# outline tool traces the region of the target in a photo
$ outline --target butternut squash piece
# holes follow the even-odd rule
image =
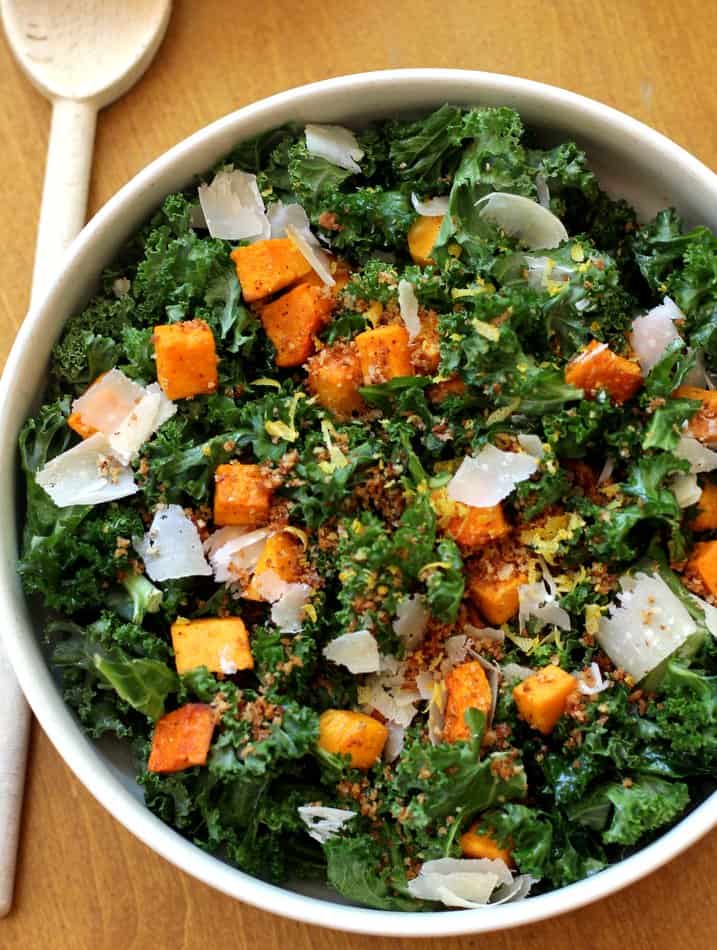
[[[694,438],[709,443],[717,441],[717,390],[708,390],[690,386],[681,386],[673,393],[674,397],[699,401],[703,404],[687,423],[687,433]]]
[[[210,705],[198,703],[191,703],[183,706],[159,719],[155,727],[147,769],[154,773],[172,773],[192,767],[205,765],[206,763],[215,725],[215,715]]]
[[[642,387],[643,379],[638,365],[616,354],[604,344],[593,340],[585,349],[568,364],[565,370],[566,382],[584,390],[586,396],[592,399],[601,388],[607,390],[613,402],[619,405],[631,398]]]
[[[419,216],[411,225],[408,232],[408,242],[409,252],[414,263],[424,266],[434,263],[430,256],[439,234],[443,221],[443,217],[429,216]]]
[[[73,411],[68,417],[67,422],[68,426],[79,435],[83,440],[88,438],[99,430],[89,425],[84,424],[80,413]]]
[[[432,491],[431,496],[431,503],[437,514],[440,528],[451,537],[464,549],[476,549],[490,542],[506,536],[513,530],[507,521],[501,504],[484,508],[472,507],[448,498],[445,487]]]
[[[717,483],[707,483],[703,488],[701,497],[698,502],[698,511],[690,526],[693,531],[700,531],[717,530]]]
[[[255,584],[256,579],[265,571],[270,570],[277,574],[281,579],[288,583],[298,582],[302,574],[302,564],[304,560],[303,546],[300,540],[289,532],[283,531],[271,535],[268,539],[256,566],[252,580],[242,596],[247,599],[258,601],[263,599]]]
[[[521,585],[527,583],[527,577],[516,570],[507,577],[489,576],[483,573],[477,573],[469,569],[468,584],[468,592],[472,600],[487,622],[498,626],[508,621],[518,613],[519,607],[519,589]]]
[[[270,303],[261,308],[260,317],[264,329],[276,350],[276,366],[281,367],[292,367],[301,365],[314,351],[314,340],[316,335],[326,322],[334,305],[334,299],[324,288],[306,283],[302,283]]]
[[[197,319],[178,323],[155,326],[153,338],[155,351],[157,379],[167,398],[174,400],[215,392],[218,384],[218,361],[213,333],[205,321]]]
[[[330,709],[322,713],[319,719],[319,747],[332,753],[350,756],[351,766],[360,769],[369,769],[380,757],[388,737],[388,730],[382,723],[370,716],[363,713],[346,710]]]
[[[477,825],[473,824],[470,829],[461,836],[459,841],[463,857],[474,858],[501,859],[509,866],[513,863],[510,849],[500,847],[496,840],[489,834],[477,834],[476,829]]]
[[[227,617],[225,618],[202,618],[195,620],[178,619],[171,625],[171,634],[177,672],[183,674],[204,665],[211,672],[228,674],[239,670],[252,669],[254,664],[249,642],[248,633],[241,617]]]
[[[311,266],[289,238],[281,238],[258,241],[247,246],[236,248],[230,255],[235,265],[244,300],[249,303],[261,300],[295,283],[313,272]]]
[[[393,378],[415,375],[410,356],[408,332],[404,326],[396,324],[380,327],[362,332],[356,336],[354,341],[358,349],[364,384],[369,385],[385,382]]]
[[[435,403],[440,403],[445,399],[451,396],[457,396],[464,395],[466,391],[466,385],[463,380],[458,377],[454,377],[434,384],[426,390],[429,399]]]
[[[455,667],[449,672],[445,679],[447,695],[444,718],[443,740],[450,743],[471,739],[471,731],[465,720],[465,713],[473,707],[488,717],[491,711],[492,701],[491,689],[483,666],[477,661],[471,661]]]
[[[697,543],[694,547],[686,567],[686,572],[695,575],[702,583],[709,594],[717,597],[717,541],[704,541]]]
[[[367,407],[359,392],[359,388],[363,385],[363,375],[357,348],[352,341],[338,343],[323,349],[317,354],[309,359],[307,364],[309,389],[318,399],[319,403],[340,418],[348,418],[363,411]]]
[[[576,678],[559,667],[551,665],[539,670],[529,676],[513,689],[513,696],[520,716],[531,726],[547,736],[565,712],[568,697],[577,688],[578,682]]]
[[[260,526],[268,521],[272,497],[272,489],[259,465],[233,462],[218,466],[215,473],[214,520],[216,526],[238,525],[250,528]]]

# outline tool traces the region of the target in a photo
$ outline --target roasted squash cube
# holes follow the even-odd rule
[[[218,361],[213,333],[205,321],[197,319],[178,323],[155,326],[153,338],[155,351],[157,379],[167,398],[174,400],[215,392],[218,384]]]
[[[493,860],[498,859],[502,860],[508,865],[512,865],[512,854],[508,848],[501,848],[493,836],[489,834],[479,834],[476,830],[476,823],[460,837],[460,845],[463,857],[477,859],[484,858]]]
[[[319,747],[332,754],[349,755],[352,767],[360,769],[369,769],[380,757],[388,737],[388,730],[382,723],[370,716],[363,713],[347,710],[329,709],[322,713],[319,719]]]
[[[481,547],[491,541],[497,540],[508,535],[512,529],[505,517],[501,504],[483,508],[472,507],[449,498],[445,487],[432,491],[431,496],[431,503],[437,514],[440,528],[466,550],[473,550]]]
[[[717,530],[717,484],[710,482],[703,486],[702,493],[700,498],[697,504],[698,508],[697,514],[690,526],[693,531],[700,531]]]
[[[443,221],[443,217],[431,216],[419,216],[411,225],[407,234],[409,251],[414,263],[424,266],[434,263],[430,255],[437,240]]]
[[[319,403],[340,418],[348,418],[355,413],[361,413],[366,407],[358,389],[363,385],[363,375],[357,347],[353,342],[343,342],[323,349],[308,360],[308,386],[318,399]]]
[[[305,562],[303,545],[297,537],[286,531],[279,531],[268,538],[254,570],[254,575],[251,582],[243,595],[247,599],[259,601],[264,599],[257,587],[256,581],[264,571],[272,571],[287,583],[294,583],[299,581],[302,575],[302,568]]]
[[[183,706],[159,719],[155,727],[147,769],[154,773],[171,773],[206,764],[215,724],[214,710],[208,704],[192,703]]]
[[[709,595],[717,596],[717,541],[701,541],[694,546],[686,567],[686,572],[697,577]]]
[[[248,527],[257,527],[268,522],[272,498],[272,488],[259,465],[234,462],[218,466],[215,473],[214,524],[220,526],[234,525]]]
[[[289,238],[280,238],[260,241],[235,249],[230,255],[235,265],[244,300],[249,303],[261,300],[293,284],[312,273],[312,267]]]
[[[426,391],[429,399],[435,403],[440,403],[450,396],[460,396],[465,394],[466,390],[466,385],[463,380],[456,376],[449,379],[443,380],[429,387]]]
[[[513,696],[520,716],[531,726],[544,734],[549,734],[566,710],[568,696],[577,689],[578,682],[576,678],[559,667],[552,665],[542,668],[526,678],[513,689]]]
[[[365,331],[354,337],[358,350],[364,384],[369,385],[385,382],[394,378],[415,375],[410,356],[408,332],[404,326],[396,324]]]
[[[487,621],[498,626],[510,620],[519,612],[519,589],[521,585],[527,583],[527,576],[515,570],[504,578],[495,575],[489,576],[484,573],[476,573],[469,570],[468,583],[468,592],[475,605]]]
[[[677,398],[688,399],[701,402],[701,406],[688,422],[687,427],[687,433],[694,438],[707,443],[717,442],[717,390],[708,390],[690,386],[681,386],[672,394]]]
[[[210,672],[230,674],[239,670],[252,669],[254,665],[247,630],[240,617],[227,617],[190,620],[178,619],[171,625],[171,633],[177,672],[183,674],[204,665]]]
[[[565,370],[565,379],[567,383],[582,389],[588,398],[593,398],[600,389],[606,390],[614,403],[621,404],[631,398],[641,388],[643,380],[639,365],[616,354],[605,345],[594,340],[568,364]]]
[[[443,740],[450,743],[471,739],[471,731],[465,719],[465,714],[469,709],[476,708],[488,718],[492,705],[492,697],[491,688],[483,666],[477,661],[469,661],[453,668],[445,678],[447,696],[444,717]]]
[[[280,367],[292,367],[301,365],[314,351],[314,342],[316,335],[326,322],[334,305],[334,298],[322,287],[303,283],[261,308],[260,316],[263,327],[276,350],[276,364]]]

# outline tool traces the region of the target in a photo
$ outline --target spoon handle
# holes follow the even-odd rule
[[[0,694],[2,698],[4,711],[0,721],[0,918],[9,912],[12,902],[15,870],[22,804],[27,748],[29,736],[30,712],[6,655],[3,645],[0,641]]]
[[[31,306],[40,302],[51,282],[60,269],[66,248],[84,225],[90,177],[97,109],[89,103],[59,99],[54,101],[37,238],[31,297]],[[12,903],[30,720],[29,709],[0,641],[0,694],[3,704],[3,714],[0,718],[0,918],[9,913]]]
[[[90,178],[97,110],[95,106],[87,102],[58,99],[54,101],[37,238],[31,298],[31,305],[38,304],[60,267],[66,248],[84,226]]]

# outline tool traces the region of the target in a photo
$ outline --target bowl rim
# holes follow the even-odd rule
[[[519,903],[458,912],[405,913],[350,906],[295,892],[259,880],[208,855],[172,829],[135,798],[82,733],[53,684],[52,676],[38,648],[35,631],[25,619],[24,601],[17,578],[14,515],[15,465],[6,465],[0,473],[0,504],[9,502],[6,530],[0,534],[0,627],[8,655],[28,701],[47,736],[83,785],[115,818],[144,843],[181,870],[224,893],[256,907],[297,921],[357,933],[390,936],[451,936],[494,931],[527,924],[583,907],[639,880],[682,852],[717,824],[717,791],[672,829],[635,854],[592,877]],[[302,111],[324,94],[350,91],[356,96],[373,95],[390,85],[410,86],[430,81],[436,89],[436,102],[452,98],[450,87],[466,86],[478,102],[482,95],[527,99],[574,119],[577,114],[648,149],[689,176],[692,183],[717,203],[717,175],[683,148],[645,124],[609,106],[567,90],[528,79],[496,73],[456,69],[417,68],[375,71],[341,76],[295,87],[245,106],[201,128],[152,161],[112,196],[69,247],[63,266],[44,299],[32,308],[20,327],[0,379],[0,418],[11,422],[0,426],[0,449],[5,449],[5,458],[15,457],[16,437],[22,418],[13,406],[15,390],[22,389],[23,370],[31,363],[32,342],[39,333],[56,331],[61,322],[53,316],[63,289],[82,277],[84,259],[98,237],[112,230],[114,218],[157,181],[182,164],[198,147],[220,140],[228,131],[253,121],[269,120],[278,107]]]

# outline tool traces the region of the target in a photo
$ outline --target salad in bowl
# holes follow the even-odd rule
[[[47,637],[66,700],[91,738],[113,737],[131,748],[148,807],[190,840],[261,879],[324,881],[349,901],[384,910],[427,911],[518,900],[589,877],[653,840],[714,790],[717,761],[717,450],[717,397],[709,373],[717,352],[717,238],[704,226],[687,231],[671,208],[641,226],[628,202],[604,193],[583,152],[571,141],[541,148],[512,108],[444,106],[417,119],[380,121],[355,131],[336,125],[288,125],[244,142],[192,187],[170,196],[104,272],[99,292],[67,324],[52,354],[44,405],[24,424],[19,443],[28,492],[19,572],[26,592],[44,606]]]

